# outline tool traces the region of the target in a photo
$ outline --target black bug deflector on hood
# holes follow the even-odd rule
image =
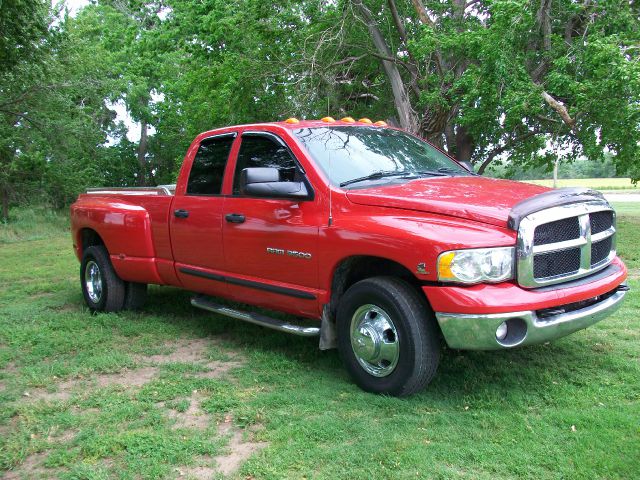
[[[600,192],[581,187],[571,187],[547,191],[521,201],[514,205],[510,212],[507,224],[510,229],[517,231],[521,221],[525,217],[533,213],[553,207],[570,204],[596,200],[606,201]]]

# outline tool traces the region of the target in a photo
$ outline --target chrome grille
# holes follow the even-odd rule
[[[591,233],[596,234],[602,232],[606,230],[612,226],[614,222],[613,215],[613,211],[602,211],[598,212],[594,212],[589,215],[591,227]]]
[[[592,243],[591,250],[591,265],[593,266],[598,264],[606,259],[612,249],[613,238],[609,237],[596,243]]]
[[[534,238],[534,245],[543,245],[578,238],[580,234],[580,228],[577,216],[540,225],[535,229]]]
[[[536,255],[534,259],[534,278],[545,278],[552,277],[569,273],[575,273],[579,271],[580,267],[581,252],[579,248],[573,248],[558,252],[553,252]]]
[[[518,235],[517,269],[519,285],[530,288],[559,283],[588,275],[609,265],[615,256],[615,213],[604,199],[595,201],[559,206],[533,213],[523,218],[520,224]]]

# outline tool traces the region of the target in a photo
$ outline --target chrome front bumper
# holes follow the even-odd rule
[[[523,311],[493,314],[471,314],[435,313],[441,330],[449,347],[454,349],[485,350],[501,349],[541,343],[562,337],[594,324],[615,312],[619,307],[627,291],[623,287],[603,300],[580,309],[540,318],[535,311]],[[505,320],[508,324],[508,332],[505,338],[500,341],[496,336],[496,330]]]

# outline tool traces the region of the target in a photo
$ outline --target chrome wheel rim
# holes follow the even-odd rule
[[[394,371],[399,358],[399,344],[397,332],[394,324],[389,315],[380,307],[369,303],[358,308],[354,313],[352,317],[350,333],[352,349],[358,362],[366,372],[376,377],[386,377]]]
[[[91,260],[86,264],[85,271],[85,288],[88,296],[92,303],[96,304],[101,300],[103,286],[102,285],[102,279],[99,267],[95,261]]]

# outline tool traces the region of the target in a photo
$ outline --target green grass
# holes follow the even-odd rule
[[[639,188],[637,184],[633,185],[630,178],[590,178],[586,179],[558,179],[558,187],[586,187],[598,190],[636,190]],[[553,179],[544,179],[542,180],[526,180],[526,182],[549,187],[553,186]]]
[[[43,207],[24,207],[24,208],[11,209],[8,222],[4,222],[0,221],[0,245],[12,243],[19,241],[34,240],[60,236],[61,232],[69,229],[69,214],[65,211],[56,211]]]
[[[170,288],[151,287],[148,307],[140,313],[90,315],[83,305],[77,278],[78,269],[64,225],[45,226],[47,239],[5,242],[0,248],[0,470],[28,478],[99,479],[136,479],[181,478],[179,473],[230,448],[229,439],[218,431],[215,423],[230,420],[249,439],[268,444],[251,457],[231,477],[268,479],[441,478],[637,478],[640,465],[640,295],[640,210],[624,204],[619,210],[619,249],[630,269],[632,290],[622,309],[614,316],[590,328],[550,344],[500,352],[445,351],[437,377],[427,390],[406,400],[365,394],[350,382],[335,351],[319,352],[314,340],[295,337],[196,310],[189,306],[189,293]],[[157,366],[156,373],[144,385],[100,385],[99,380],[117,372],[137,372],[154,355],[170,353],[178,342],[206,338],[201,356],[208,362],[242,358],[244,362],[219,378],[202,377],[202,363],[180,359]],[[179,427],[167,412],[186,413],[192,404],[195,390],[210,424],[204,428]],[[55,398],[67,382],[76,382],[68,396]]]

